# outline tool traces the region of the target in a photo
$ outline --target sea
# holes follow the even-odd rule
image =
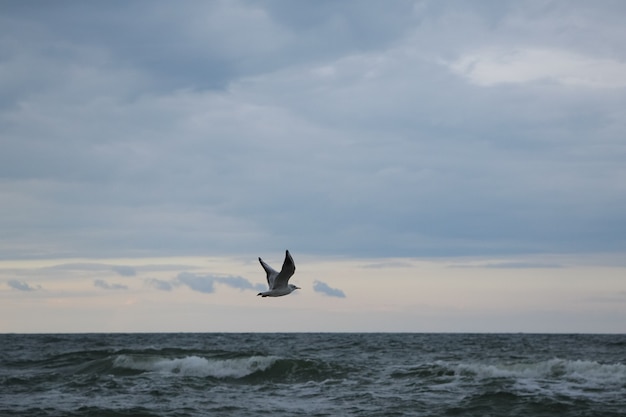
[[[441,334],[377,333],[139,333],[135,334],[0,334],[0,416],[90,416],[124,417],[137,416],[172,417],[213,416],[595,416],[601,417],[626,416],[626,335],[554,334]]]

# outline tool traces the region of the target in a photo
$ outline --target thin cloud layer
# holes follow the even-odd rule
[[[499,269],[544,269],[565,268],[565,266],[559,263],[541,262],[512,261],[511,261],[509,262],[494,262],[486,263],[464,264],[454,264],[449,266],[449,268],[476,268]]]
[[[134,268],[128,266],[124,266],[118,265],[119,266],[114,266],[113,265],[112,270],[118,274],[118,275],[128,277],[137,275],[136,274],[136,272]]]
[[[138,273],[136,271],[133,267],[122,265],[113,265],[97,263],[66,263],[57,265],[49,268],[56,270],[71,271],[84,271],[88,272],[97,271],[110,271],[114,272],[118,275],[126,277],[134,276]]]
[[[40,288],[34,287],[23,281],[16,280],[12,279],[14,280],[9,280],[7,281],[7,285],[11,288],[16,290],[29,292],[30,291],[34,291]]]
[[[146,280],[146,283],[150,286],[156,289],[163,291],[171,291],[174,289],[175,285],[170,281],[162,280],[153,278],[151,279]]]
[[[574,54],[563,50],[529,49],[511,50],[504,50],[485,50],[467,54],[450,64],[451,70],[468,79],[473,83],[483,86],[494,86],[499,84],[514,83],[544,82],[575,86],[583,86],[591,88],[626,88],[626,64],[616,59],[598,58],[591,56]]]
[[[175,279],[170,282],[155,280],[150,281],[154,287],[161,290],[170,291],[173,286],[182,285],[186,286],[192,290],[203,293],[211,293],[215,292],[215,284],[225,285],[232,288],[243,290],[248,290],[261,291],[266,288],[260,284],[253,284],[245,278],[238,276],[226,276],[204,275],[199,275],[187,272],[182,272]]]
[[[320,281],[315,281],[313,287],[314,291],[328,296],[342,298],[346,298],[345,294],[342,290],[335,288],[331,287],[325,283]]]
[[[105,290],[127,290],[128,286],[122,284],[114,283],[113,284],[109,283],[108,282],[101,279],[98,279],[94,281],[94,286]]]
[[[188,287],[193,290],[203,293],[213,293],[214,291],[215,278],[211,276],[198,276],[194,274],[190,273],[180,273],[177,278],[177,282]]]
[[[0,248],[6,258],[157,256],[252,253],[260,247],[280,251],[286,242],[306,253],[371,257],[399,257],[619,251],[626,249],[626,174],[623,168],[626,95],[626,31],[622,22],[626,6],[618,2],[481,2],[399,1],[382,6],[375,2],[247,2],[193,2],[183,8],[163,1],[114,4],[99,1],[77,9],[68,3],[48,2],[29,8],[16,2],[5,5],[0,21],[2,151],[0,155]],[[210,293],[216,281],[187,277],[185,285]],[[119,276],[134,276],[132,267],[114,267]]]

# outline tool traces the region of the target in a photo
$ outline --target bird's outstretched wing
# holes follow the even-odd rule
[[[275,278],[273,283],[273,287],[270,283],[270,289],[282,288],[287,287],[289,279],[295,272],[295,264],[291,255],[287,249],[284,262],[281,270]]]
[[[266,263],[259,257],[259,261],[266,273],[266,277],[269,289],[272,289],[274,286],[276,277],[280,274],[279,273]]]

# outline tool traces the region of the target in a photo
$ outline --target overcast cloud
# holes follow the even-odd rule
[[[82,3],[62,1],[0,2],[0,233],[2,258],[135,256],[264,253],[288,248],[301,253],[361,256],[432,256],[621,251],[626,250],[626,50],[625,3],[618,1],[393,1],[296,2],[292,1],[211,1],[207,2],[119,1]],[[186,275],[178,280],[196,291],[213,292],[214,278]],[[115,267],[117,275],[133,276],[132,268]],[[251,288],[250,282],[231,280],[223,284]]]

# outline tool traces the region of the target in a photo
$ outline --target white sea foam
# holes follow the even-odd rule
[[[618,363],[614,364],[603,364],[593,361],[577,360],[573,361],[554,358],[549,360],[534,363],[488,364],[475,363],[451,365],[457,375],[466,375],[471,374],[481,378],[521,378],[558,379],[576,381],[593,381],[604,384],[622,384],[626,382],[626,365]]]
[[[476,363],[446,364],[454,371],[456,378],[470,377],[478,380],[494,378],[502,378],[511,379],[514,387],[521,393],[551,395],[566,395],[572,397],[602,397],[626,394],[626,365],[620,363],[604,364],[595,361],[577,360],[567,360],[555,358],[549,360],[532,363],[509,363],[487,364]]]
[[[190,376],[224,378],[241,378],[258,371],[263,371],[269,368],[278,359],[270,356],[253,356],[244,358],[226,359],[211,359],[195,356],[189,356],[181,358],[146,357],[127,355],[120,355],[114,359],[114,367],[168,374],[176,374],[184,376]]]

